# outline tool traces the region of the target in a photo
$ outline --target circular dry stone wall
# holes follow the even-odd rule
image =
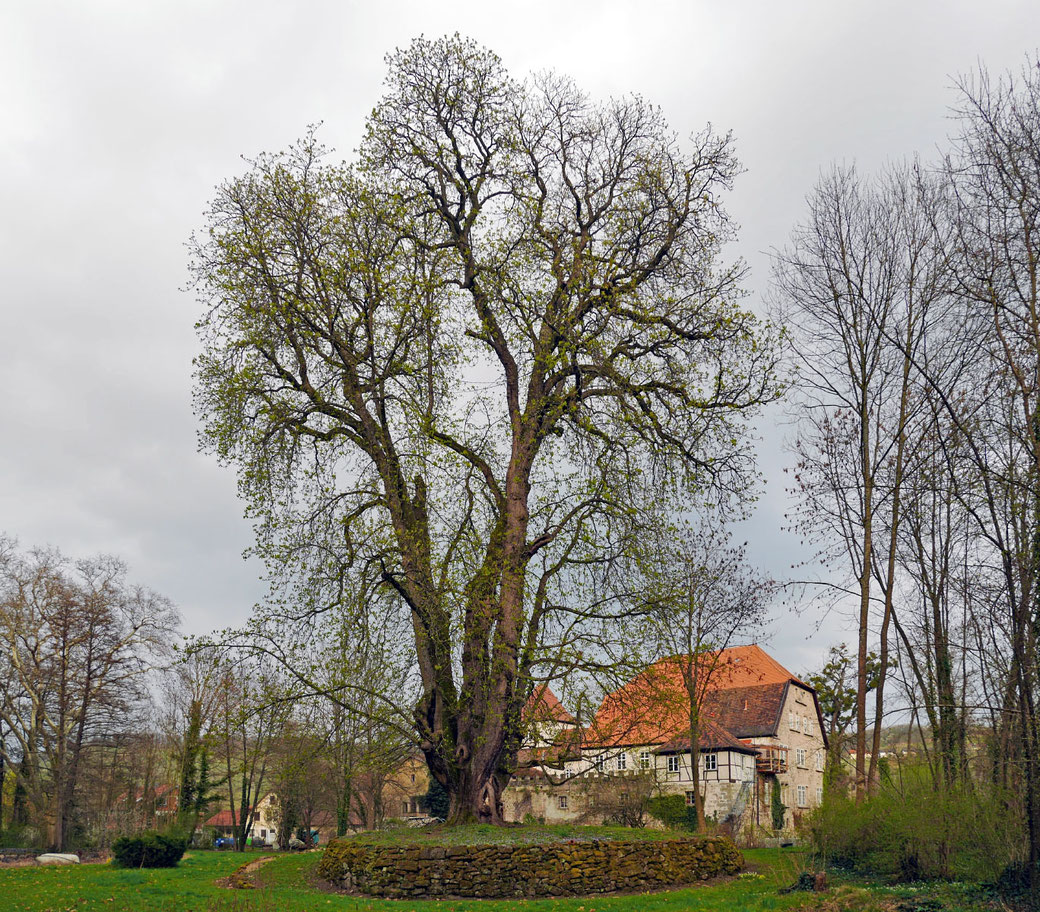
[[[612,839],[535,844],[454,846],[384,845],[367,844],[347,838],[331,841],[318,866],[319,876],[351,892],[384,897],[529,897],[566,896],[621,891],[648,891],[693,883],[719,875],[739,873],[745,863],[741,854],[728,839],[711,837],[694,837],[655,841]]]

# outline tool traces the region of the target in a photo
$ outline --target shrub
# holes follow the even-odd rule
[[[934,787],[926,767],[907,767],[892,771],[891,779],[881,784],[878,794],[857,804],[851,796],[828,794],[822,807],[810,818],[809,827],[815,847],[835,864],[857,871],[894,875],[903,881],[942,878],[952,878],[991,882],[997,878],[1003,868],[1021,852],[1022,823],[1008,809],[1006,797],[980,784],[943,789]]]
[[[204,827],[195,831],[190,841],[191,845],[197,848],[214,849],[217,837],[217,830],[213,827]]]
[[[697,830],[696,808],[687,805],[684,795],[673,795],[656,796],[648,801],[647,808],[649,814],[668,827],[692,832]]]
[[[450,808],[450,800],[447,790],[436,780],[431,777],[429,787],[426,793],[420,800],[420,807],[426,814],[443,819],[447,818]]]
[[[1017,861],[1008,865],[1001,873],[994,884],[997,894],[1005,898],[1014,899],[1025,897],[1029,890],[1029,866],[1027,861]],[[1040,869],[1036,873],[1040,877]]]
[[[175,867],[183,855],[186,848],[185,838],[178,834],[165,834],[154,832],[148,832],[140,834],[120,837],[113,843],[112,849],[115,866],[126,868],[152,868]]]
[[[24,826],[16,826],[5,829],[0,829],[0,845],[11,848],[35,848],[39,846],[40,841],[37,834],[29,828]]]

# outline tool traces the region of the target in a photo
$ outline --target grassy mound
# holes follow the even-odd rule
[[[594,840],[643,841],[666,841],[691,834],[670,831],[613,826],[545,825],[494,826],[478,824],[465,826],[397,827],[379,831],[367,832],[341,838],[362,845],[434,847],[438,846],[539,845],[570,841],[585,842]]]

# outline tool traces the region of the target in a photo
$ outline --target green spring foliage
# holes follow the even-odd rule
[[[903,882],[937,879],[951,879],[993,883],[1009,865],[1025,852],[1023,823],[1006,795],[980,782],[935,788],[926,769],[906,768],[880,787],[879,794],[860,803],[845,795],[828,795],[822,807],[814,814],[810,826],[815,847],[836,864],[858,872],[893,875]]]

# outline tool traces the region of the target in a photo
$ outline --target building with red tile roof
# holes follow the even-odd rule
[[[737,826],[771,823],[769,806],[772,788],[780,788],[788,825],[821,801],[827,736],[815,691],[756,644],[699,655],[695,661],[684,655],[663,658],[605,697],[589,726],[559,728],[554,744],[530,745],[517,774],[529,790],[544,775],[560,793],[538,804],[547,820],[596,822],[595,811],[573,794],[588,777],[617,776],[619,790],[632,775],[651,779],[657,792],[684,794],[689,804],[693,801],[692,765],[695,756],[707,815]],[[690,746],[690,702],[686,681],[692,683],[699,711],[697,750]],[[556,698],[538,692],[534,704],[562,718],[566,711]],[[513,807],[534,807],[528,794]]]

